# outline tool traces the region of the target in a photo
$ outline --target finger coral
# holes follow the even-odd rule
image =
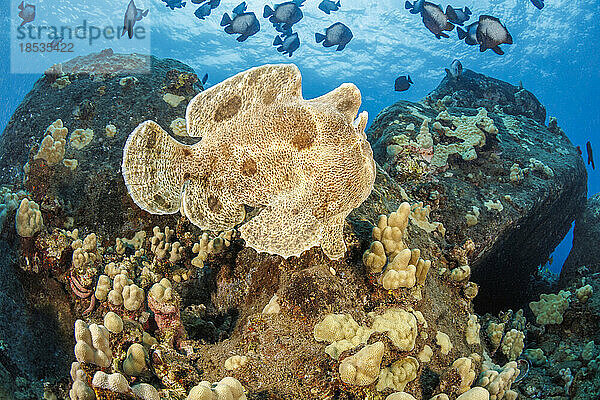
[[[412,288],[417,284],[422,285],[425,281],[428,272],[431,266],[431,260],[423,260],[419,249],[408,249],[404,241],[408,224],[409,218],[418,226],[430,233],[434,230],[439,230],[441,234],[446,234],[442,224],[437,222],[432,224],[428,221],[430,209],[419,203],[412,207],[407,202],[403,202],[396,211],[388,215],[381,215],[372,231],[373,242],[370,247],[363,255],[363,262],[371,274],[380,274],[376,282],[381,285],[387,290],[394,290],[400,288]],[[411,216],[411,211],[416,211],[416,217]]]
[[[69,396],[71,400],[93,400],[96,398],[93,390],[87,383],[85,373],[82,369],[79,362],[73,362],[71,366],[70,372],[73,383],[71,388],[69,392]]]
[[[200,228],[221,231],[230,229],[245,220],[245,206],[261,208],[260,213],[238,229],[247,245],[257,250],[287,257],[300,254],[311,247],[321,245],[324,253],[332,259],[343,258],[346,248],[343,238],[343,227],[346,216],[366,199],[372,190],[375,177],[375,167],[371,148],[364,133],[368,114],[363,113],[355,120],[361,102],[360,91],[353,84],[344,84],[333,91],[315,99],[305,100],[301,94],[301,76],[297,66],[291,65],[266,65],[245,71],[199,94],[188,104],[186,115],[188,135],[203,139],[193,146],[184,145],[171,138],[166,131],[153,121],[147,121],[138,126],[128,138],[123,154],[122,171],[129,193],[138,206],[152,214],[171,214],[179,211]]]
[[[49,126],[46,131],[37,153],[34,158],[37,159],[43,159],[50,165],[54,165],[63,160],[65,153],[66,138],[68,131],[63,125],[62,119],[58,119]]]
[[[75,334],[76,344],[74,350],[77,360],[81,363],[91,363],[104,368],[110,366],[112,359],[112,352],[109,343],[109,331],[102,325],[93,324],[89,325],[82,320],[77,320],[75,324]]]
[[[26,197],[21,202],[16,215],[15,228],[20,237],[32,237],[36,233],[40,231],[43,225],[43,218],[38,204],[33,201],[29,201]]]

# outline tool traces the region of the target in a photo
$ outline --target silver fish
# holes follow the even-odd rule
[[[139,21],[148,14],[148,10],[143,11],[137,8],[134,3],[134,0],[131,0],[125,13],[124,18],[123,29],[121,34],[121,38],[127,31],[129,39],[133,39],[134,27],[136,21]]]
[[[462,75],[463,67],[461,62],[457,59],[455,59],[451,64],[449,69],[447,68],[445,69],[446,73],[449,78],[457,79]]]

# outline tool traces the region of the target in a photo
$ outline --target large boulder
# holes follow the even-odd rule
[[[597,194],[588,199],[584,210],[580,217],[577,218],[573,233],[573,246],[561,270],[559,285],[564,286],[571,283],[578,278],[600,272],[600,247],[597,246],[600,241],[600,194]]]
[[[447,75],[438,86],[424,100],[425,104],[434,105],[439,101],[449,107],[461,107],[474,108],[483,107],[492,112],[500,112],[510,115],[521,115],[532,119],[544,125],[546,117],[546,109],[537,99],[534,94],[523,88],[521,84],[516,86],[500,80],[466,69],[461,76],[457,79]]]
[[[0,183],[18,186],[24,180],[23,168],[27,162],[29,169],[25,186],[37,202],[43,203],[56,214],[57,219],[72,217],[76,225],[104,233],[118,230],[129,221],[131,230],[136,229],[138,215],[130,215],[131,206],[121,173],[122,150],[126,139],[138,124],[150,119],[168,128],[174,120],[184,116],[187,102],[203,88],[192,68],[178,61],[147,56],[114,54],[110,49],[101,52],[74,59],[50,69],[39,79],[12,116],[0,139]],[[77,159],[78,165],[73,172],[62,164],[49,166],[41,159],[33,160],[47,127],[59,118],[69,130],[65,159]],[[90,143],[82,149],[77,149],[68,142],[75,129],[93,129],[94,136]],[[106,134],[107,125],[116,126],[116,134],[111,137]],[[176,106],[169,105],[164,98],[168,100],[179,100]]]
[[[432,206],[434,219],[442,222],[447,229],[446,241],[458,245],[470,238],[475,242],[476,249],[472,258],[473,280],[482,286],[476,302],[480,311],[497,311],[503,308],[522,306],[535,296],[535,291],[529,290],[530,278],[567,233],[573,220],[582,210],[586,197],[586,171],[580,155],[553,118],[548,126],[543,125],[543,107],[532,96],[530,102],[519,101],[511,95],[521,90],[509,84],[468,71],[457,80],[445,78],[441,85],[421,103],[399,102],[383,110],[376,118],[367,134],[373,147],[376,160],[405,189],[409,196]],[[451,98],[444,98],[446,93],[453,93]],[[495,128],[487,127],[491,119]],[[491,107],[497,101],[502,107]]]

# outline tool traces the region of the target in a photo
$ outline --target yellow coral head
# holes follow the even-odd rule
[[[301,94],[301,74],[294,64],[261,66],[242,72],[199,94],[188,104],[186,115],[188,135],[203,138],[194,146],[186,146],[174,140],[156,122],[146,121],[136,128],[125,145],[122,170],[130,194],[135,202],[146,211],[157,214],[181,212],[202,229],[219,230],[231,229],[245,220],[245,206],[262,208],[261,212],[238,229],[247,245],[257,250],[290,257],[319,244],[330,258],[337,259],[344,256],[343,226],[346,216],[366,199],[372,190],[375,178],[375,166],[371,149],[364,132],[368,115],[365,111],[356,118],[361,102],[360,91],[352,84],[345,84],[319,98],[304,100]]]

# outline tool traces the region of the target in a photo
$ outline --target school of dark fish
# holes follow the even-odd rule
[[[435,35],[437,39],[450,37],[446,32],[451,31],[457,24],[457,32],[459,40],[464,40],[467,45],[479,45],[480,52],[490,49],[501,56],[504,52],[499,46],[502,44],[513,44],[513,39],[504,24],[496,17],[488,15],[481,15],[477,21],[468,25],[463,29],[462,27],[471,17],[472,12],[467,6],[462,9],[453,7],[448,5],[445,12],[440,6],[424,0],[417,0],[413,3],[407,0],[404,7],[414,14],[420,14],[424,23],[425,27]],[[543,0],[532,0],[534,5],[541,3]]]
[[[267,19],[273,26],[277,33],[272,44],[281,54],[291,57],[300,46],[300,35],[293,30],[295,24],[301,21],[304,15],[302,8],[305,0],[293,0],[273,5],[265,5],[263,11],[263,18]],[[243,42],[260,31],[260,21],[254,12],[247,10],[247,5],[245,1],[236,6],[230,13],[224,13],[220,23],[226,33],[232,35],[238,35],[235,40]],[[342,51],[353,37],[351,29],[341,22],[337,22],[324,29],[325,33],[315,33],[316,43],[322,43],[324,47],[336,47],[336,51]],[[205,20],[220,4],[222,0],[190,0],[192,4],[199,5],[194,14],[199,20]],[[132,0],[128,10],[125,15],[124,32],[131,32],[135,22],[141,19],[135,19],[139,14]],[[318,5],[318,9],[328,15],[341,9],[341,1],[323,0]],[[161,0],[166,6],[172,10],[186,7],[186,1],[178,0]]]
[[[424,25],[438,39],[449,38],[448,32],[453,30],[456,25],[458,38],[471,46],[479,45],[480,53],[490,49],[498,55],[503,55],[504,51],[499,45],[506,44],[513,44],[513,38],[504,24],[496,17],[489,15],[480,15],[477,21],[465,26],[466,22],[470,20],[472,13],[467,6],[461,9],[448,5],[444,11],[441,6],[424,0],[416,0],[412,3],[407,0],[404,7],[412,14],[420,14]],[[459,60],[454,60],[450,69],[446,69],[448,76],[453,79],[458,79],[463,70]],[[397,82],[402,76],[396,79],[395,91],[407,91],[411,83],[407,82],[399,87]],[[544,7],[544,0],[531,0],[532,4],[540,10]]]
[[[448,4],[445,10],[439,5],[423,0],[405,1],[405,7],[411,14],[420,15],[424,25],[437,39],[450,38],[448,34],[456,25],[458,38],[471,46],[479,45],[480,53],[490,49],[498,55],[503,55],[504,51],[499,45],[506,44],[513,44],[513,38],[504,24],[496,17],[489,15],[480,15],[477,21],[465,25],[471,18],[472,13],[468,6],[459,9]],[[273,46],[282,54],[291,57],[301,44],[299,33],[294,31],[294,25],[301,21],[304,16],[302,9],[306,0],[292,0],[273,5],[265,4],[262,16],[270,22],[277,33],[273,41]],[[224,13],[220,23],[226,34],[237,35],[236,41],[243,42],[260,31],[260,21],[254,12],[247,10],[247,5],[245,1],[234,8],[231,13]],[[335,47],[336,51],[342,51],[354,37],[350,28],[341,22],[335,22],[321,32],[315,32],[315,40],[326,48]],[[135,23],[148,14],[148,10],[143,11],[135,7],[134,0],[131,0],[125,14],[122,36],[127,32],[131,39]],[[190,0],[193,5],[200,5],[193,14],[200,20],[206,19],[220,4],[222,0]],[[328,15],[339,10],[342,6],[340,0],[323,0],[318,4],[318,9]],[[402,75],[394,80],[394,90],[400,92],[408,90],[413,83],[409,75]],[[462,72],[462,65],[459,60],[454,60],[446,72],[449,78],[458,79]],[[161,0],[171,10],[186,7],[186,1],[177,0]],[[541,10],[544,6],[544,0],[530,0],[535,7]]]

